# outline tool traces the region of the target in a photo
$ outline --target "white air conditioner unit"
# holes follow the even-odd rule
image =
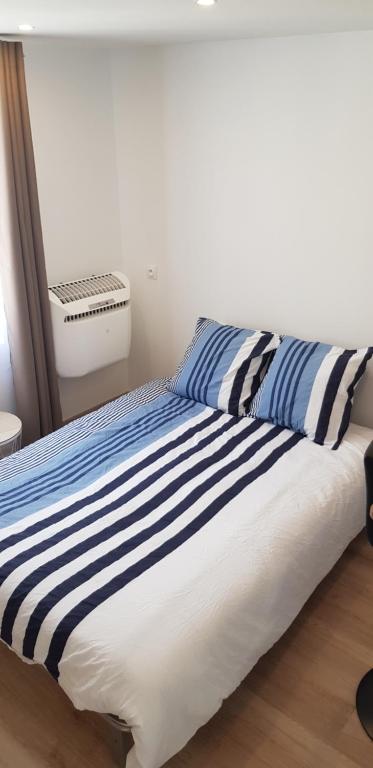
[[[57,372],[60,377],[80,377],[128,357],[130,348],[131,330],[130,286],[126,276],[118,271],[105,274],[98,275],[49,286],[49,292],[54,340]]]

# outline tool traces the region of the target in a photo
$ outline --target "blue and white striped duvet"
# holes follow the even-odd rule
[[[209,718],[266,649],[279,637],[317,584],[362,525],[364,504],[362,453],[372,436],[370,431],[353,427],[337,455],[326,451],[320,464],[320,447],[283,428],[248,418],[237,418],[166,391],[164,382],[158,381],[73,424],[0,464],[0,597],[1,639],[27,660],[43,664],[79,708],[115,713],[132,725],[135,745],[127,760],[128,767],[157,768],[183,745],[198,727]]]

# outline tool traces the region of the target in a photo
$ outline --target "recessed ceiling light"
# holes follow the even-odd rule
[[[216,4],[216,0],[196,0],[196,1],[199,6],[210,7]]]
[[[25,23],[18,25],[18,27],[19,31],[24,32],[30,32],[34,30],[35,28],[34,26],[30,24]]]

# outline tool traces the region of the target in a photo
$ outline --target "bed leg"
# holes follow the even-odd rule
[[[118,768],[125,768],[126,759],[131,743],[131,729],[126,723],[115,716],[109,714],[102,717],[110,724],[112,753]]]
[[[115,728],[113,728],[112,741],[112,746],[113,756],[118,767],[119,768],[125,768],[126,758],[128,751],[128,736],[126,733],[122,732]]]

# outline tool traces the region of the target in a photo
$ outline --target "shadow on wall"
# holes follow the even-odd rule
[[[373,398],[372,394],[373,390],[373,361],[370,361],[367,366],[366,372],[363,377],[361,382],[358,387],[356,393],[352,413],[352,422],[373,428]]]
[[[111,366],[106,367],[79,378],[68,378],[60,379],[59,381],[63,419],[67,420],[100,406],[100,405],[121,395],[129,389],[128,376],[129,360],[123,360]]]
[[[167,312],[167,308],[163,306],[158,296],[154,298],[154,305],[152,293],[142,296],[142,302],[137,302],[132,293],[132,327],[131,350],[128,362],[128,388],[133,389],[152,379],[173,375],[175,366],[172,361],[174,356],[173,349],[172,327]]]

